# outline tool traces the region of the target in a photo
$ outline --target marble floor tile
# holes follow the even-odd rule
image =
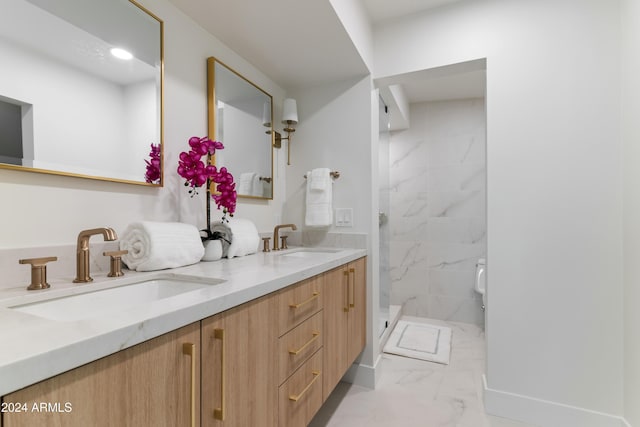
[[[485,414],[482,398],[482,375],[485,369],[484,332],[480,327],[470,324],[429,320],[430,323],[452,327],[452,347],[450,364],[446,365],[387,354],[383,354],[379,363],[378,387],[374,390],[342,382],[338,385],[310,424],[311,427],[489,427],[537,427],[532,425]],[[422,321],[428,320],[404,315],[403,320]]]

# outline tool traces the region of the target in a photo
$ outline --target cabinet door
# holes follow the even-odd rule
[[[364,348],[366,341],[366,259],[362,258],[348,264],[349,288],[348,339],[347,343],[348,349],[348,363],[351,364]]]
[[[324,324],[323,359],[324,368],[323,375],[323,402],[328,397],[348,367],[347,337],[348,331],[347,327],[349,306],[348,294],[349,288],[348,270],[343,267],[339,267],[323,274],[324,306],[323,320]]]
[[[26,426],[30,427],[49,426],[77,427],[96,426],[199,426],[199,409],[200,323],[198,322],[93,362],[3,397],[3,402],[26,403],[27,413],[3,413],[2,427]]]
[[[261,426],[268,427],[277,425],[278,388],[277,379],[277,333],[276,298],[267,296],[229,310],[202,321],[202,426]]]

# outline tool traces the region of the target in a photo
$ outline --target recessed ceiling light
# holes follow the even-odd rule
[[[129,52],[123,49],[119,48],[112,48],[110,51],[112,55],[120,59],[127,60],[133,59],[133,55]]]

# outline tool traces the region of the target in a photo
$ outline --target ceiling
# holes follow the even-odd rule
[[[369,71],[358,53],[328,0],[301,1],[297,0],[271,0],[267,1],[247,0],[170,0],[175,6],[241,56],[249,61],[287,91],[367,75]],[[484,78],[477,73],[457,73],[449,78],[440,75],[435,81],[433,75],[428,76],[418,73],[398,77],[397,81],[388,78],[378,84],[402,84],[411,102],[452,98],[467,98],[484,91]],[[381,24],[385,21],[466,0],[359,0],[369,15],[373,26]],[[481,79],[483,84],[481,88],[476,85]]]
[[[369,14],[372,23],[377,24],[385,21],[420,12],[447,4],[457,2],[461,0],[396,0],[392,1],[388,0],[360,0]]]
[[[324,83],[368,74],[367,68],[361,59],[328,0],[301,1],[297,0],[170,0],[175,6],[241,56],[249,61],[278,84],[287,90],[318,85]]]

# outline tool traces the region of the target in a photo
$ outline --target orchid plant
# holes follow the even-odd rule
[[[186,180],[184,185],[190,187],[189,192],[192,197],[198,194],[197,189],[206,184],[207,202],[207,229],[201,230],[207,234],[202,240],[208,240],[220,238],[211,232],[210,207],[210,199],[214,200],[218,209],[223,209],[222,222],[228,222],[227,215],[232,217],[236,208],[237,194],[233,177],[226,167],[218,168],[211,164],[211,158],[217,150],[225,149],[221,142],[212,140],[207,137],[201,137],[194,136],[189,139],[190,151],[180,153],[177,170],[178,174]],[[212,183],[216,183],[216,194],[211,194],[210,188]],[[204,155],[207,159],[206,163],[201,159]]]
[[[145,161],[146,165],[145,180],[148,183],[156,184],[160,182],[161,172],[161,162],[160,145],[151,143],[151,150],[149,154],[150,159]]]

